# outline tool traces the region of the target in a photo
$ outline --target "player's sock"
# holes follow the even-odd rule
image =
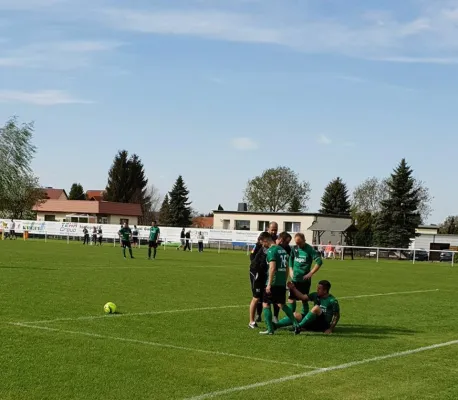
[[[132,250],[133,249],[129,248],[129,253],[131,258],[133,258],[133,255]]]
[[[290,307],[286,306],[288,305],[283,305],[282,309],[283,311],[288,317],[292,322],[293,325],[295,326],[299,325],[298,324],[294,316],[294,314]]]
[[[258,318],[257,322],[261,322],[261,319],[263,311],[263,306],[261,302],[259,301],[256,306],[256,311]]]
[[[157,250],[157,248],[154,248],[153,258],[156,258]]]
[[[299,326],[299,327],[303,328],[304,327],[315,320],[317,317],[317,315],[311,312],[308,312],[307,314],[300,323]]]
[[[279,309],[278,305],[274,305],[274,316],[277,320],[278,319],[280,308]]]
[[[292,322],[290,318],[289,317],[285,317],[278,321],[279,322],[275,324],[276,329],[277,328],[281,328],[285,327],[293,325],[292,324]]]
[[[151,249],[149,246],[148,251],[148,257],[150,260],[151,256]]]
[[[296,302],[292,302],[294,303],[288,303],[287,306],[291,309],[293,313],[296,311]]]
[[[307,315],[309,311],[309,304],[307,302],[303,302],[303,304],[301,312],[302,315]]]
[[[127,248],[123,247],[123,253],[124,259],[126,256],[126,249]]]
[[[275,332],[274,331],[272,319],[272,312],[270,308],[270,307],[268,308],[264,308],[263,313],[264,311],[264,317],[268,332],[271,333]]]

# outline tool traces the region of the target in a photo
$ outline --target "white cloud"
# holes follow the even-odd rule
[[[324,135],[320,135],[318,138],[318,143],[325,145],[329,145],[332,144],[332,140],[326,136]]]
[[[259,147],[257,143],[253,140],[249,138],[245,137],[241,137],[237,138],[234,138],[231,143],[234,148],[238,150],[243,151],[255,150]]]
[[[9,103],[23,103],[44,106],[71,104],[90,104],[92,102],[75,98],[64,91],[56,90],[45,90],[32,92],[8,90],[0,90],[0,102]]]

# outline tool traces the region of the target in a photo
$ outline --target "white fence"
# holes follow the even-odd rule
[[[14,220],[16,234],[22,235],[26,230],[30,237],[42,237],[46,242],[48,238],[59,238],[69,242],[82,238],[84,228],[88,229],[91,237],[93,227],[102,227],[104,241],[111,243],[115,246],[119,243],[118,232],[121,226],[117,225],[84,224],[65,222],[51,222]],[[458,252],[447,250],[428,250],[420,249],[384,248],[349,246],[336,246],[331,258],[344,260],[349,258],[356,259],[372,259],[377,262],[381,259],[404,260],[410,260],[414,263],[422,261],[428,261],[435,258],[439,261],[450,263],[453,267],[455,257]],[[211,229],[188,228],[185,230],[191,232],[190,244],[192,249],[198,241],[197,237],[200,232],[204,238],[203,243],[208,247],[218,248],[218,252],[224,249],[237,248],[245,250],[249,254],[261,232],[255,231],[217,230]],[[181,228],[167,227],[160,227],[162,246],[166,249],[168,245],[176,245],[180,243]],[[150,226],[137,226],[139,234],[139,244],[146,243],[148,239]],[[6,230],[10,221],[0,219],[0,229]]]

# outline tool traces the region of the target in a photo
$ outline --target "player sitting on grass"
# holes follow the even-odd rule
[[[132,232],[127,223],[124,223],[123,227],[122,227],[118,233],[120,237],[123,251],[123,255],[125,259],[126,257],[126,248],[130,249],[129,250],[130,257],[133,259],[133,255],[131,245]]]
[[[296,320],[300,321],[299,326],[296,325],[294,329],[295,334],[299,334],[302,331],[322,332],[326,334],[332,334],[340,318],[340,307],[338,301],[333,295],[329,293],[331,286],[330,282],[326,280],[321,280],[317,286],[317,292],[306,295],[302,294],[297,290],[292,282],[288,282],[288,287],[294,294],[297,298],[303,301],[310,301],[314,303],[314,305],[310,311],[304,316],[297,313],[295,315]]]
[[[285,305],[286,293],[286,285],[288,273],[288,255],[284,248],[276,244],[272,238],[271,234],[267,232],[262,232],[259,238],[264,247],[268,249],[266,258],[268,265],[267,281],[263,301],[263,307],[265,322],[268,330],[259,333],[266,335],[274,335],[273,319],[271,307],[272,304],[277,304],[293,322],[294,326],[298,325],[290,308]]]
[[[154,249],[153,258],[154,259],[156,258],[158,243],[160,232],[160,230],[158,226],[156,221],[152,221],[152,225],[150,229],[149,238],[148,255],[148,259],[151,260],[152,247]]]
[[[289,269],[291,279],[296,289],[302,294],[308,295],[310,290],[312,277],[319,270],[323,263],[321,257],[320,253],[316,251],[313,247],[306,243],[305,235],[301,233],[297,233],[295,236],[296,245],[292,248],[289,259]],[[288,301],[288,305],[294,313],[296,310],[296,301],[299,300],[291,290]],[[278,328],[292,325],[292,321],[287,317],[286,317],[274,324]],[[306,315],[309,310],[308,301],[303,301],[301,314]],[[315,262],[315,265],[312,270],[312,263]]]

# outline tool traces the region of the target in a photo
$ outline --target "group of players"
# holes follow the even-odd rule
[[[291,327],[295,334],[305,331],[323,332],[330,335],[334,330],[340,318],[340,307],[338,301],[330,292],[331,284],[326,280],[319,281],[316,292],[310,293],[312,277],[318,272],[323,264],[321,254],[306,242],[305,237],[302,233],[295,234],[294,239],[295,245],[289,246],[293,238],[289,233],[283,232],[278,235],[278,223],[271,222],[268,231],[261,233],[257,243],[250,256],[250,279],[253,297],[250,306],[250,320],[249,327],[253,329],[258,328],[258,323],[262,321],[262,314],[267,329],[259,334],[272,335],[278,328]],[[302,301],[302,309],[300,313],[296,312],[296,301]],[[279,310],[284,312],[286,316],[279,321]],[[313,308],[309,308],[309,302],[313,303]],[[289,289],[289,296],[286,303],[286,296]],[[274,306],[274,314],[271,313]]]
[[[156,259],[158,244],[159,246],[160,229],[157,225],[157,221],[152,221],[149,233],[148,250],[148,260]],[[121,241],[121,245],[123,253],[123,257],[126,258],[126,248],[129,252],[130,258],[134,259],[131,242],[132,243],[133,234],[131,229],[127,223],[124,224],[118,233]]]

